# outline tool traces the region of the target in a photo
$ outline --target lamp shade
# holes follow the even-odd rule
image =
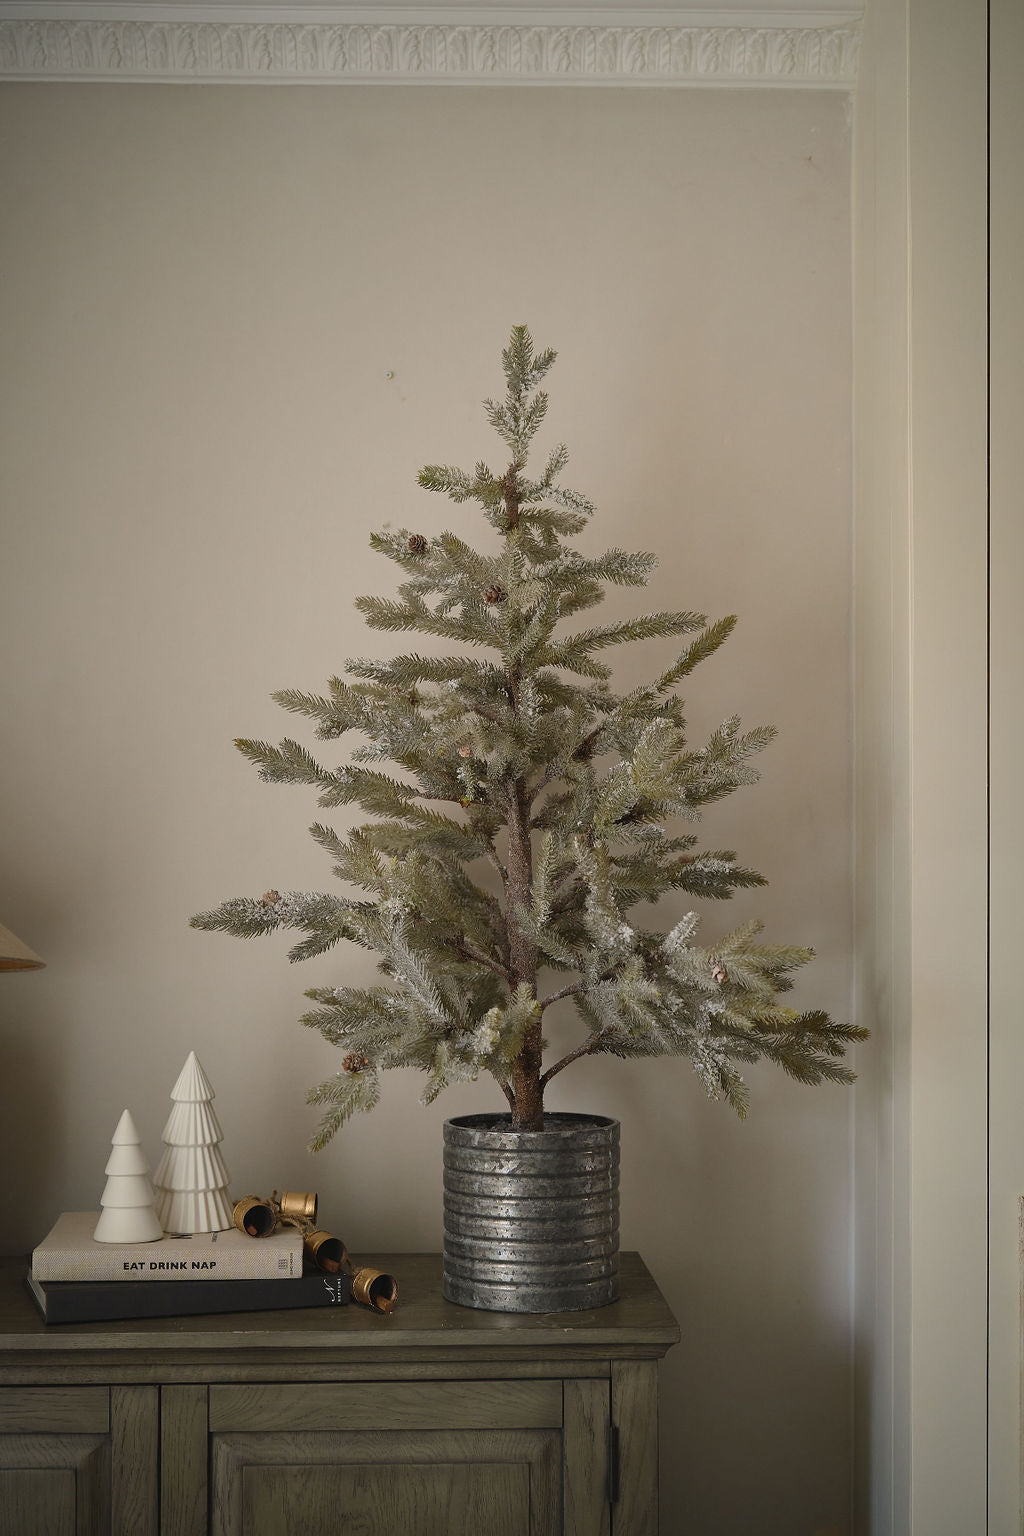
[[[12,971],[42,968],[45,963],[30,949],[0,923],[0,971]]]

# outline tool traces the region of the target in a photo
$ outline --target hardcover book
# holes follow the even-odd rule
[[[194,1280],[127,1282],[44,1282],[29,1273],[26,1278],[28,1288],[47,1323],[113,1321],[132,1319],[306,1308],[349,1304],[352,1286],[348,1274],[329,1276],[313,1269],[298,1279]]]
[[[285,1227],[265,1238],[254,1239],[234,1229],[214,1233],[178,1236],[166,1234],[155,1241],[126,1245],[95,1242],[92,1235],[99,1212],[71,1212],[63,1214],[32,1254],[31,1272],[37,1281],[61,1283],[85,1281],[124,1282],[167,1282],[275,1279],[296,1281],[302,1277],[302,1236],[295,1228]]]

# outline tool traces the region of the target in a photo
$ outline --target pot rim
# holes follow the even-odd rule
[[[514,1128],[510,1111],[451,1116],[444,1121],[444,1128],[460,1131],[527,1138],[563,1138],[579,1132],[611,1130],[619,1127],[619,1121],[613,1117],[578,1112],[558,1111],[545,1111],[545,1127],[540,1131]]]

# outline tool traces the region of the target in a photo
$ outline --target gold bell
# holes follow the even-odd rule
[[[310,1260],[316,1267],[328,1273],[337,1274],[341,1271],[347,1260],[347,1251],[343,1242],[338,1238],[324,1231],[316,1230],[304,1236],[304,1249]]]
[[[282,1217],[291,1221],[315,1223],[317,1215],[318,1197],[316,1192],[283,1192],[280,1196],[278,1202]]]
[[[248,1195],[235,1202],[233,1209],[233,1225],[247,1235],[256,1238],[268,1236],[273,1232],[277,1224],[277,1216],[270,1202],[254,1195]]]
[[[352,1272],[352,1300],[387,1314],[394,1309],[397,1300],[398,1286],[396,1278],[392,1275],[369,1268],[363,1268]]]

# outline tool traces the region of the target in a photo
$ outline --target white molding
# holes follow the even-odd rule
[[[381,11],[229,5],[74,4],[74,0],[38,0],[34,3],[0,3],[0,79],[28,81],[97,81],[194,83],[363,83],[708,86],[761,86],[853,89],[861,32],[858,12],[560,11]]]

